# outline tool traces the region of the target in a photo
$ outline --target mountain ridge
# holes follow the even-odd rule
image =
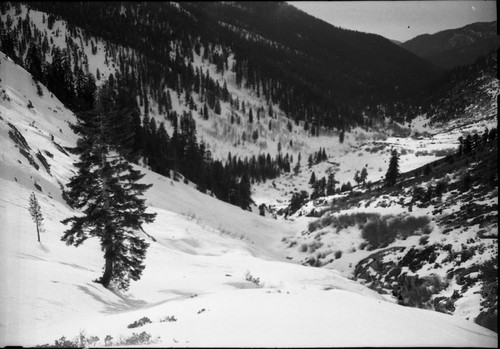
[[[490,22],[477,22],[458,28],[445,30],[432,34],[426,34],[420,35],[401,44],[402,47],[426,59],[436,65],[449,69],[461,65],[465,65],[473,63],[480,55],[485,55],[500,46],[500,39],[497,33],[497,20]]]

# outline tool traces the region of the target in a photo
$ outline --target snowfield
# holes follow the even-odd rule
[[[102,346],[108,343],[118,346],[135,333],[147,332],[152,337],[141,344],[155,346],[267,346],[271,347],[330,346],[465,346],[494,347],[498,346],[498,336],[494,332],[463,319],[432,311],[399,306],[366,287],[343,276],[335,270],[302,266],[287,260],[282,238],[292,236],[305,227],[305,222],[277,220],[242,210],[197,191],[190,186],[145,170],[144,182],[154,184],[146,194],[149,211],[158,214],[154,223],[144,226],[146,234],[140,233],[150,245],[142,278],[132,283],[128,292],[122,293],[106,289],[92,281],[101,276],[104,259],[98,241],[91,238],[78,248],[66,246],[60,239],[66,227],[59,221],[76,213],[62,200],[60,186],[72,176],[74,157],[65,154],[56,146],[73,146],[77,140],[66,123],[75,121],[74,115],[44,88],[44,95],[39,97],[30,75],[1,53],[0,58],[0,231],[0,346],[11,345],[33,346],[53,342],[63,336],[70,340],[80,335],[100,337],[94,344]],[[27,210],[31,192],[36,194],[43,214],[45,232],[41,234],[41,244],[36,241],[36,229]],[[13,127],[23,135],[37,169],[22,155],[9,134]],[[151,322],[135,329],[126,326],[146,316]],[[48,171],[37,156],[39,151],[51,167]]]

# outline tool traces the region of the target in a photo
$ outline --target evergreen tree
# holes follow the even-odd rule
[[[315,186],[314,185],[316,181],[316,176],[314,171],[313,171],[310,178],[309,183],[311,186]]]
[[[205,102],[203,109],[203,118],[206,120],[208,120],[209,116],[207,104]]]
[[[335,193],[335,187],[338,182],[339,181],[336,181],[334,173],[333,172],[328,175],[327,185],[326,183],[326,195],[334,195]]]
[[[458,139],[459,144],[458,151],[457,151],[459,156],[462,156],[463,155],[464,145],[464,140],[462,136],[461,135]]]
[[[258,138],[258,131],[256,130],[254,130],[252,134],[252,138],[254,142],[255,143]]]
[[[26,55],[25,62],[25,66],[27,70],[31,73],[33,77],[36,81],[40,81],[42,78],[42,55],[38,46],[38,45],[32,42],[30,45]]]
[[[215,104],[214,112],[218,115],[222,114],[221,113],[221,107],[220,102],[218,99]]]
[[[364,168],[361,171],[360,176],[361,182],[363,183],[363,187],[366,183],[367,175],[368,175],[366,167],[362,167]]]
[[[113,143],[119,135],[115,126],[115,118],[109,116],[110,112],[104,112],[100,95],[96,110],[77,114],[77,124],[71,126],[74,131],[80,137],[75,148],[71,152],[80,156],[76,164],[77,174],[71,178],[67,186],[68,203],[75,209],[82,210],[83,215],[78,215],[65,219],[61,222],[72,226],[64,232],[62,239],[68,245],[80,246],[88,237],[99,237],[104,254],[105,264],[103,276],[98,281],[107,289],[112,281],[118,288],[126,290],[131,280],[138,280],[144,268],[143,262],[148,244],[136,235],[137,231],[142,229],[142,224],[153,222],[155,214],[146,213],[145,199],[139,198],[151,185],[137,183],[144,175],[135,169],[117,152]]]
[[[313,155],[311,153],[308,158],[308,167],[311,168],[314,163],[313,159]]]
[[[304,205],[307,200],[309,194],[305,191],[303,189],[300,193],[296,192],[293,193],[292,196],[289,207],[289,215],[293,214]]]
[[[396,182],[399,175],[399,155],[395,149],[392,152],[391,158],[389,164],[388,170],[386,174],[385,179],[386,184],[390,187],[394,185]]]
[[[472,136],[469,134],[465,139],[463,142],[463,153],[467,155],[471,154],[472,150]]]
[[[293,169],[294,174],[297,175],[298,175],[300,169],[301,163],[300,165],[301,158],[301,154],[299,153],[297,162]]]
[[[243,209],[249,209],[251,202],[252,204],[251,193],[251,186],[249,178],[247,174],[244,174],[241,179],[239,184],[240,198],[240,207]]]
[[[311,200],[313,200],[320,197],[324,197],[325,195],[326,183],[326,179],[327,178],[323,177],[322,178],[314,183],[313,188],[313,192],[311,195]]]
[[[43,218],[41,211],[41,209],[35,194],[32,192],[30,196],[29,203],[29,211],[33,220],[36,225],[37,231],[38,242],[40,242],[40,231],[44,232],[43,231],[43,228],[42,224]]]
[[[345,135],[345,131],[343,129],[340,131],[339,138],[339,142],[342,144],[344,141]]]

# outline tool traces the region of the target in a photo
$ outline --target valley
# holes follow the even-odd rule
[[[266,76],[267,58],[296,50],[282,71],[294,71],[303,57],[324,65],[316,52],[325,39],[293,41],[286,33],[269,31],[268,24],[243,15],[264,9],[219,3],[207,8],[193,3],[157,5],[170,16],[167,22],[152,18],[153,5],[124,4],[119,10],[122,22],[131,21],[141,29],[170,34],[166,51],[173,59],[161,66],[163,43],[150,51],[124,37],[115,41],[97,34],[100,16],[114,8],[103,4],[91,30],[79,27],[72,10],[50,5],[2,4],[2,51],[0,55],[0,231],[0,345],[56,347],[133,346],[189,347],[210,346],[265,346],[288,347],[315,346],[497,346],[498,234],[497,99],[496,57],[494,53],[433,83],[433,103],[418,105],[426,93],[391,104],[382,89],[377,103],[357,103],[341,98],[326,103],[322,98],[337,91],[323,89],[338,71],[322,78],[309,97],[303,90],[316,71]],[[70,151],[83,143],[73,127],[109,87],[117,92],[111,100],[123,115],[123,130],[133,126],[130,160],[133,169],[145,174],[138,182],[153,185],[144,192],[146,211],[157,216],[132,234],[148,244],[142,275],[126,289],[113,285],[108,288],[97,282],[106,261],[98,236],[75,248],[60,239],[69,227],[60,221],[83,213],[68,201],[68,182],[78,174],[78,155]],[[441,70],[383,40],[402,71],[412,64],[422,72],[418,83]],[[74,79],[74,96],[54,86],[49,73],[57,63],[57,47]],[[40,77],[28,62],[27,32],[32,32],[34,42],[50,42],[50,49],[43,54]],[[369,41],[370,35],[332,30],[312,20],[313,27],[335,37],[343,55],[351,55],[343,34],[356,42]],[[38,199],[43,220],[39,243],[28,207],[31,193]],[[374,100],[375,79],[367,78],[359,91],[362,101]],[[398,154],[398,174],[394,185],[387,185],[390,164],[394,153]],[[200,33],[193,30],[214,20],[229,31]],[[245,40],[269,47],[242,59]],[[343,83],[362,77],[363,62],[346,70]],[[300,22],[291,6],[281,9],[289,24]],[[187,18],[199,24],[185,32],[179,20]],[[78,81],[78,73],[83,85],[96,88],[92,102]],[[5,31],[7,22],[19,29]]]

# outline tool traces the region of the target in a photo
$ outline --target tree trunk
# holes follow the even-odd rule
[[[101,279],[101,281],[102,285],[106,288],[108,288],[112,277],[113,261],[112,255],[111,257],[109,251],[110,246],[106,248],[105,258],[106,260],[104,273]]]
[[[105,268],[104,273],[101,279],[102,285],[107,289],[112,278],[113,270],[113,266],[114,252],[112,252],[113,244],[112,230],[108,224],[104,230],[103,242],[102,242],[105,247]],[[100,122],[101,140],[102,144],[104,148],[101,154],[101,173],[102,187],[101,192],[103,203],[103,209],[108,213],[110,208],[109,200],[109,196],[107,190],[107,178],[104,174],[104,169],[106,168],[107,160],[107,147],[104,141],[104,135],[105,135],[103,118],[101,115],[99,121]]]
[[[37,230],[38,242],[40,242],[40,237],[39,228],[39,224],[37,221],[36,226]]]

